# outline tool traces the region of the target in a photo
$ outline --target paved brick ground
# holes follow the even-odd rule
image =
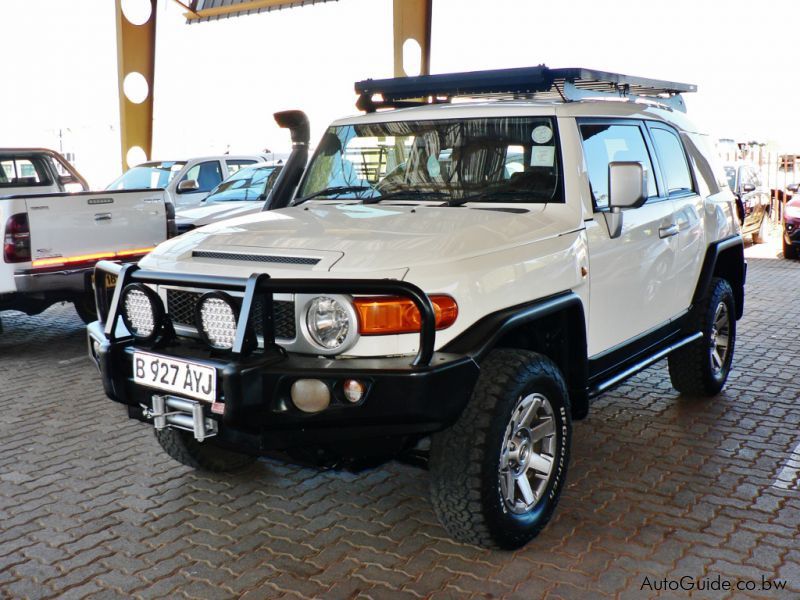
[[[656,594],[639,591],[646,576],[654,580],[692,576],[735,580],[785,578],[789,587],[781,593],[752,592],[752,597],[798,597],[800,593],[800,500],[797,481],[790,478],[786,490],[772,486],[800,439],[797,297],[800,286],[800,264],[776,259],[774,249],[759,247],[747,251],[764,258],[751,258],[746,318],[740,323],[735,370],[724,394],[708,402],[681,398],[670,387],[664,362],[596,401],[590,419],[576,424],[569,482],[554,520],[537,540],[517,553],[493,552],[453,543],[438,524],[426,498],[428,475],[423,471],[395,463],[357,475],[312,470],[265,460],[234,477],[200,475],[171,461],[160,451],[149,428],[126,419],[122,409],[103,398],[98,377],[84,354],[83,328],[70,307],[55,307],[35,319],[7,313],[0,342],[0,597],[286,598],[494,598],[639,598]],[[742,597],[742,592],[712,592],[709,598]]]

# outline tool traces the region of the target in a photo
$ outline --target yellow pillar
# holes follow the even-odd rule
[[[120,128],[123,171],[132,166],[128,164],[127,155],[132,148],[140,147],[147,159],[151,158],[153,117],[153,92],[155,57],[156,21],[156,10],[157,0],[139,0],[150,5],[149,19],[143,20],[146,14],[126,15],[122,8],[122,0],[116,0],[116,19],[120,116]],[[144,98],[136,94],[126,95],[125,88],[126,78],[130,78],[128,87],[132,88],[143,80],[146,84],[146,94]],[[140,85],[137,91],[141,92],[144,87]],[[130,15],[136,22],[129,20]]]
[[[430,73],[431,20],[432,14],[432,0],[394,0],[393,7],[394,51],[394,73],[396,77],[408,76],[403,65],[403,46],[407,40],[412,39],[418,43],[421,52],[420,61],[420,75],[426,75]]]

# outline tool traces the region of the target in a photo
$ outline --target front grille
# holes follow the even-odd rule
[[[203,293],[182,290],[168,289],[166,294],[167,300],[167,312],[174,324],[195,328],[195,312],[196,304]],[[275,338],[280,339],[294,339],[296,335],[296,327],[293,301],[286,301],[274,300],[273,305],[273,316],[275,331]],[[263,335],[263,325],[261,317],[261,298],[256,298],[254,303],[253,324],[256,335]]]

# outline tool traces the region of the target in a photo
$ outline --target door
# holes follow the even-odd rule
[[[674,291],[676,303],[673,309],[676,315],[689,308],[696,288],[705,255],[705,236],[703,222],[704,199],[698,192],[698,183],[692,173],[685,146],[678,132],[670,126],[660,123],[647,122],[650,132],[665,188],[673,206],[675,223],[677,230],[671,241],[674,245],[675,255]]]
[[[33,266],[54,266],[63,263],[46,259],[69,258],[63,264],[74,263],[101,258],[99,254],[112,255],[151,248],[166,239],[166,218],[164,204],[164,192],[160,190],[134,191],[98,192],[32,197],[26,199],[30,231]]]
[[[619,119],[610,121],[600,120],[580,120],[579,124],[588,175],[595,206],[595,219],[587,225],[590,265],[589,338],[589,355],[592,356],[613,348],[669,321],[675,314],[674,276],[676,255],[672,238],[675,227],[672,201],[664,194],[660,174],[656,171],[645,125],[640,121]],[[611,161],[635,161],[641,164],[646,174],[648,199],[642,207],[623,211],[623,232],[616,238],[611,238],[603,214],[608,211],[608,168]]]
[[[189,167],[185,173],[178,181],[176,185],[176,202],[177,206],[184,207],[195,205],[202,201],[223,179],[223,173],[222,166],[219,160],[214,159],[197,163]],[[181,182],[193,180],[197,182],[197,189],[192,191],[181,191],[177,189]]]

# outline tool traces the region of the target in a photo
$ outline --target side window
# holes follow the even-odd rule
[[[42,160],[37,158],[9,157],[7,158],[0,158],[0,186],[12,187],[17,186],[25,186],[50,185],[50,177],[48,177],[46,168]]]
[[[244,166],[252,164],[255,164],[256,160],[238,159],[227,159],[226,161],[227,175],[228,177],[235,173]]]
[[[750,177],[751,181],[756,188],[760,187],[761,183],[760,178],[758,172],[754,169],[750,168],[752,169],[749,169],[750,173]]]
[[[684,148],[679,138],[674,132],[659,128],[652,128],[651,130],[658,155],[663,171],[669,194],[694,191],[692,180]]]
[[[647,177],[648,197],[658,197],[658,192],[650,158],[641,128],[635,123],[629,124],[584,124],[580,126],[583,142],[583,147],[591,186],[596,206],[599,208],[608,207],[608,171],[609,163],[617,161],[631,161],[641,163]]]
[[[199,187],[198,192],[208,192],[223,180],[222,171],[219,161],[214,160],[200,163],[191,167],[181,180],[182,181],[197,179]]]

